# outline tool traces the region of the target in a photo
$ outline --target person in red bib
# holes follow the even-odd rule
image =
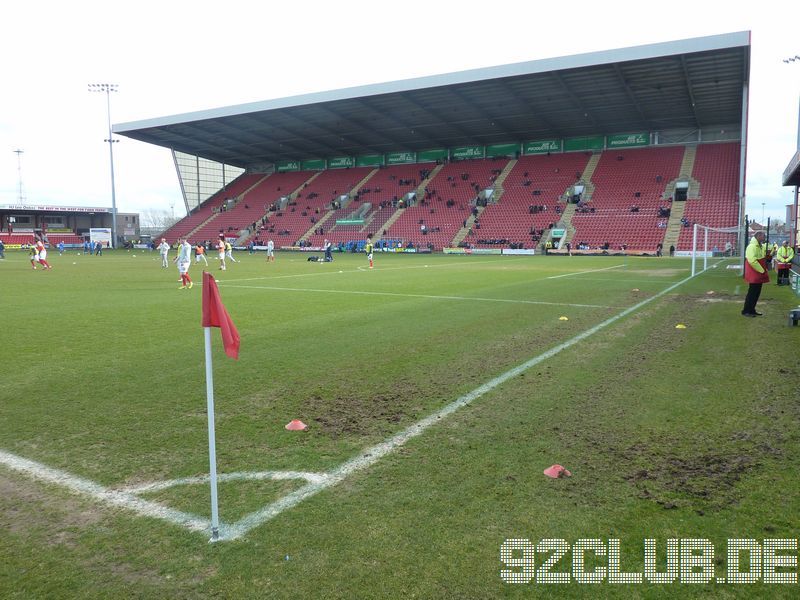
[[[763,231],[756,231],[746,250],[744,268],[744,278],[748,282],[749,286],[741,314],[746,317],[753,317],[760,316],[763,314],[756,311],[756,305],[760,296],[762,285],[769,282],[769,275],[766,264],[766,249],[764,245],[765,235]]]

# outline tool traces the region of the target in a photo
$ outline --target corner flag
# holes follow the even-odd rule
[[[220,327],[225,352],[230,358],[238,359],[240,340],[239,334],[222,302],[216,282],[211,274],[204,270],[203,275],[202,308],[202,327]]]
[[[218,288],[215,279],[207,272],[203,272],[202,313],[202,325],[204,330],[208,429],[211,496],[211,542],[220,540],[220,528],[218,502],[215,431],[215,419],[213,385],[213,375],[210,327],[216,327],[220,329],[226,354],[232,358],[238,359],[240,336],[221,300]]]

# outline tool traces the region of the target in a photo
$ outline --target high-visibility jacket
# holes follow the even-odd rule
[[[776,253],[776,257],[779,264],[787,264],[791,263],[794,257],[794,252],[793,248],[787,245],[779,247]]]
[[[769,282],[769,275],[766,266],[766,251],[765,246],[758,242],[757,238],[753,237],[747,247],[745,256],[744,275],[745,280],[749,283],[765,283]]]

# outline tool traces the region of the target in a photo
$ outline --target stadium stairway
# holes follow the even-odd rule
[[[595,188],[595,187],[591,180],[596,169],[600,161],[602,154],[600,153],[593,153],[582,173],[580,180],[583,184],[585,186],[582,198],[584,202],[590,201]]]
[[[678,242],[683,226],[681,222],[685,212],[686,202],[681,201],[677,202],[672,202],[670,209],[670,217],[666,228],[666,232],[662,248],[667,249],[671,246],[678,247]]]
[[[504,192],[503,183],[516,165],[518,161],[517,159],[511,159],[501,172],[494,183],[494,187],[493,200],[498,203]]]
[[[572,224],[572,218],[575,213],[577,206],[576,204],[569,202],[565,207],[561,215],[561,219],[559,220],[558,227],[565,229],[565,234],[561,241],[560,247],[564,247],[566,243],[571,242],[576,230]]]
[[[406,208],[398,208],[385,222],[380,228],[373,236],[373,241],[376,242],[382,238],[382,231],[388,231],[392,224],[396,222],[402,215],[405,212]]]
[[[477,214],[473,216],[472,212],[466,221],[466,226],[462,227],[453,239],[451,243],[451,247],[457,247],[466,237],[473,226],[476,219],[479,218],[485,209],[485,207],[477,206]]]

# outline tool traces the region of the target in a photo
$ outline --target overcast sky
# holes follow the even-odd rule
[[[106,95],[88,93],[87,83],[117,83],[120,91],[111,96],[111,123],[120,123],[300,94],[588,52],[746,30],[752,31],[752,50],[747,188],[749,214],[760,221],[763,205],[767,216],[785,218],[785,205],[792,201],[790,189],[781,187],[781,174],[796,150],[800,83],[800,61],[787,65],[783,59],[800,54],[800,40],[795,32],[800,10],[795,2],[704,2],[676,0],[660,4],[657,14],[646,2],[444,1],[363,2],[354,0],[287,2],[141,0],[137,3],[77,0],[66,2],[28,0],[5,5],[0,40],[4,84],[0,97],[0,204],[19,203],[19,148],[24,199],[27,203],[111,207]],[[152,208],[181,211],[183,203],[170,151],[123,137],[114,145],[117,210],[135,213]]]

